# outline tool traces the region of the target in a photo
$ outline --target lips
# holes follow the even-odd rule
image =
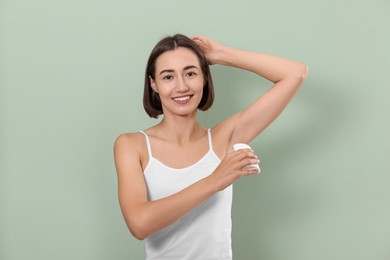
[[[185,96],[173,98],[173,100],[177,101],[182,102],[189,100],[191,96],[187,95],[189,96]]]
[[[174,101],[178,104],[187,104],[185,103],[189,102],[193,95],[185,95],[187,96],[182,96],[173,98]]]

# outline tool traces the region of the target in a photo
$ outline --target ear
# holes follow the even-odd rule
[[[157,93],[158,93],[158,91],[156,87],[155,81],[153,80],[151,76],[149,76],[150,84],[151,88]]]

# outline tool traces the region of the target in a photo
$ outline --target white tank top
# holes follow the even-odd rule
[[[174,223],[146,238],[145,242],[146,254],[146,260],[228,260],[232,259],[231,239],[231,215],[232,193],[232,185],[213,195]],[[145,135],[149,157],[149,161],[144,171],[144,174],[147,187],[149,200],[151,201],[163,198],[176,193],[194,183],[210,175],[219,164],[220,160],[213,150],[210,129],[208,131],[209,151],[198,161],[192,165],[187,167],[178,169],[169,167],[153,157],[149,137],[142,131],[140,132]]]

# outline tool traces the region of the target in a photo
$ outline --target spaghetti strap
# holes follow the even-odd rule
[[[141,130],[140,132],[145,136],[147,147],[149,158],[152,158],[152,153],[150,141],[148,136],[145,132]]]
[[[212,138],[211,134],[211,130],[212,129],[208,128],[208,136],[209,148],[212,152],[213,151]]]

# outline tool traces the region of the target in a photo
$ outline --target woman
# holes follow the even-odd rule
[[[307,68],[304,64],[268,55],[230,48],[219,44],[203,36],[195,36],[191,38],[179,34],[162,39],[155,47],[148,60],[145,76],[144,107],[149,116],[157,118],[161,113],[164,117],[157,125],[140,132],[120,135],[115,142],[114,151],[118,180],[118,190],[121,209],[129,229],[136,238],[142,240],[146,238],[146,259],[202,259],[232,259],[231,242],[231,218],[232,184],[243,176],[256,174],[258,170],[245,168],[247,165],[260,163],[252,149],[233,151],[232,146],[237,143],[249,143],[265,129],[283,110],[302,84],[306,76]],[[214,97],[214,89],[208,65],[217,64],[230,66],[253,72],[273,82],[274,86],[246,108],[209,129],[201,125],[196,118],[197,110],[206,110],[211,107]]]

